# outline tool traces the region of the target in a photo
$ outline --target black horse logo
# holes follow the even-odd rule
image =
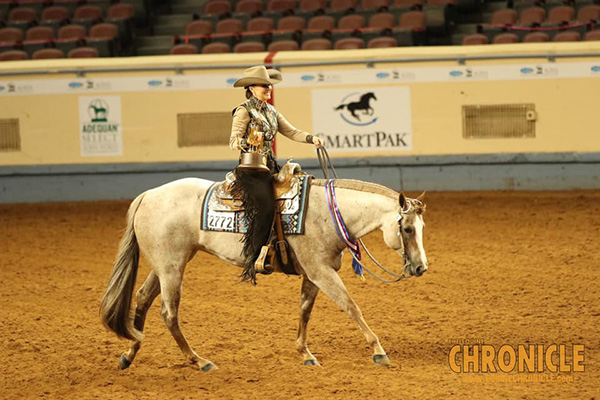
[[[374,109],[370,105],[370,99],[378,100],[373,92],[368,92],[360,97],[360,100],[356,102],[351,102],[346,104],[342,104],[338,106],[335,110],[343,110],[345,106],[353,117],[360,121],[361,121],[359,115],[356,114],[356,111],[363,110],[363,114],[368,115],[373,115]]]

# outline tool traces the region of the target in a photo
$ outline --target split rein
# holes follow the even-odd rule
[[[394,283],[411,277],[411,275],[405,275],[404,272],[400,275],[393,272],[381,265],[371,254],[361,239],[352,239],[349,234],[338,207],[335,195],[334,180],[329,178],[329,168],[332,171],[334,178],[339,179],[326,149],[322,147],[317,149],[317,156],[326,182],[325,187],[327,202],[332,220],[337,233],[348,249],[353,258],[352,263],[355,273],[364,280],[363,270],[376,279],[385,283]],[[374,263],[378,267],[383,271],[395,279],[386,279],[379,276],[370,270],[362,264],[361,245],[367,255]],[[401,236],[400,225],[402,218],[402,214],[407,213],[410,209],[410,202],[409,207],[398,214],[397,219],[399,226],[398,236]],[[403,271],[409,262],[405,249],[403,247],[404,259]]]

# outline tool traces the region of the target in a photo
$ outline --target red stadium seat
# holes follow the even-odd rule
[[[260,42],[242,42],[237,44],[236,44],[233,49],[234,54],[235,53],[244,53],[263,52],[265,51],[265,47],[264,43]]]
[[[237,19],[230,18],[219,21],[216,26],[216,33],[223,34],[227,33],[232,34],[237,34],[243,32],[243,23]]]
[[[423,0],[394,0],[394,5],[398,7],[411,7],[414,5],[423,5]]]
[[[342,17],[338,22],[338,29],[349,30],[357,30],[363,28],[365,25],[365,17],[361,15],[357,14],[352,14]]]
[[[536,43],[549,42],[550,40],[549,36],[545,33],[541,32],[533,32],[528,34],[523,38],[523,42],[526,43]]]
[[[107,11],[107,17],[111,19],[125,19],[134,18],[135,12],[133,5],[128,3],[118,3],[110,6]]]
[[[334,29],[335,25],[335,20],[332,16],[322,15],[313,17],[308,21],[308,25],[307,30],[330,30]]]
[[[581,36],[579,32],[573,31],[565,31],[557,33],[553,38],[553,42],[574,42],[579,41],[581,40]]]
[[[526,26],[534,24],[541,24],[545,19],[545,10],[540,7],[532,7],[524,9],[520,12],[520,18],[519,25]]]
[[[359,38],[352,37],[348,38],[344,38],[337,41],[334,46],[334,49],[339,50],[361,49],[365,47],[364,44],[364,40],[363,40]]]
[[[262,11],[262,2],[259,0],[241,0],[236,4],[235,13],[241,13],[254,14]]]
[[[103,39],[110,40],[117,38],[118,34],[118,28],[113,24],[107,23],[95,24],[90,30],[89,36],[93,38]]]
[[[274,22],[271,18],[261,17],[256,17],[247,22],[246,31],[251,32],[269,32],[274,30]]]
[[[301,50],[328,50],[332,49],[332,44],[330,40],[322,38],[316,38],[318,39],[313,39],[306,41],[302,43]]]
[[[519,38],[516,34],[510,33],[503,33],[496,35],[493,40],[493,44],[502,44],[517,43],[519,42]]]
[[[13,22],[33,22],[37,20],[37,15],[36,11],[30,8],[26,7],[17,7],[10,10],[9,14],[8,21]]]
[[[517,14],[515,10],[511,9],[501,9],[503,10],[498,10],[493,13],[491,21],[491,24],[498,25],[514,25],[517,20]]]
[[[197,35],[202,36],[208,35],[212,33],[212,25],[209,21],[201,20],[197,20],[191,22],[186,25],[186,29],[185,31],[186,35],[191,36]]]
[[[9,27],[4,28],[0,29],[0,43],[7,43],[18,42],[23,40],[23,33],[21,29]]]
[[[370,48],[385,48],[396,47],[397,45],[397,41],[395,38],[391,37],[379,37],[373,39],[369,41],[367,47]]]
[[[44,49],[41,49],[34,52],[31,58],[35,60],[40,59],[57,59],[64,58],[64,54],[61,50],[54,48],[48,48]]]
[[[97,49],[90,47],[81,47],[70,50],[67,56],[69,58],[95,58],[99,57],[99,54]]]
[[[290,51],[294,51],[299,50],[299,46],[297,42],[293,40],[285,40],[281,41],[278,41],[270,43],[268,47],[268,51],[271,52]]]
[[[211,0],[205,4],[203,10],[205,14],[211,14],[220,15],[225,14],[231,12],[231,4],[226,0]]]
[[[389,29],[393,29],[395,25],[395,19],[393,14],[389,13],[379,13],[370,17],[368,23],[368,27],[372,28]]]
[[[356,0],[332,0],[330,6],[330,10],[333,11],[347,11],[347,10],[356,8]]]
[[[295,8],[295,1],[293,0],[270,0],[267,6],[267,10],[270,11],[283,11],[294,10]]]
[[[600,22],[600,5],[588,5],[583,7],[578,11],[577,16],[577,21],[584,22],[593,21]]]
[[[28,29],[26,33],[26,40],[32,40],[49,41],[54,39],[54,31],[52,28],[41,26],[37,26]]]
[[[586,33],[584,40],[587,41],[595,41],[600,40],[600,29],[592,31]]]
[[[387,9],[389,5],[389,0],[361,0],[359,8],[363,9],[376,10],[380,10]]]
[[[399,23],[399,28],[410,29],[419,31],[421,30],[425,30],[425,16],[423,12],[419,11],[410,11],[404,13],[400,16]]]
[[[101,8],[97,6],[91,5],[83,5],[76,8],[73,18],[76,20],[90,20],[95,21],[100,20],[103,16],[103,12]]]
[[[67,20],[70,16],[69,10],[65,7],[59,6],[51,6],[43,9],[41,16],[41,21],[45,22],[46,21],[55,21],[62,22]]]
[[[26,52],[18,50],[11,50],[0,53],[0,61],[12,61],[27,60],[28,56]]]
[[[83,39],[86,35],[86,31],[84,27],[80,25],[73,24],[71,25],[67,25],[60,28],[57,35],[58,39]]]
[[[487,36],[480,34],[472,34],[464,37],[462,41],[462,45],[482,45],[489,44],[489,40]]]
[[[206,45],[202,48],[202,54],[211,54],[230,53],[231,51],[230,46],[224,43],[216,42],[214,43],[210,43]]]
[[[180,44],[172,47],[169,52],[170,55],[183,55],[196,54],[198,53],[198,49],[195,45],[191,44]]]
[[[297,16],[287,16],[280,19],[277,25],[277,30],[290,31],[299,31],[303,30],[306,26],[306,22],[304,18]]]
[[[547,22],[549,23],[558,24],[564,22],[570,22],[575,20],[575,11],[572,7],[568,6],[558,6],[551,9],[548,14]]]
[[[300,2],[299,9],[302,11],[311,11],[324,10],[326,7],[326,0],[301,0]]]

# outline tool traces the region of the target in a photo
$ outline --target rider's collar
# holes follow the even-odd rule
[[[260,110],[264,108],[266,108],[266,102],[259,100],[255,97],[253,96],[249,98],[248,101],[252,107],[258,110]]]

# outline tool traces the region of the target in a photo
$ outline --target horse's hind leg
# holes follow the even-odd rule
[[[184,355],[191,363],[196,365],[202,369],[202,371],[207,372],[212,369],[217,369],[217,366],[210,361],[199,356],[193,351],[180,329],[178,317],[178,313],[181,296],[182,279],[183,267],[181,271],[175,270],[160,276],[161,296],[162,300],[161,313],[163,320],[179,346]]]
[[[304,365],[309,365],[316,366],[320,365],[315,357],[312,355],[307,346],[307,327],[319,288],[305,277],[304,277],[302,285],[300,308],[300,319],[297,339],[296,342],[296,347],[302,356]]]
[[[391,365],[389,359],[381,345],[379,339],[369,327],[364,319],[361,310],[348,293],[341,279],[333,268],[323,267],[323,269],[315,272],[312,277],[309,273],[309,279],[329,297],[357,323],[367,342],[373,349],[373,360],[377,365],[387,366]]]
[[[160,292],[160,286],[158,278],[154,272],[150,272],[146,280],[137,293],[137,297],[135,314],[134,327],[142,333],[144,328],[147,312],[155,298],[157,297]],[[130,366],[141,346],[142,341],[133,341],[129,350],[121,356],[120,363],[120,368],[124,369]]]

